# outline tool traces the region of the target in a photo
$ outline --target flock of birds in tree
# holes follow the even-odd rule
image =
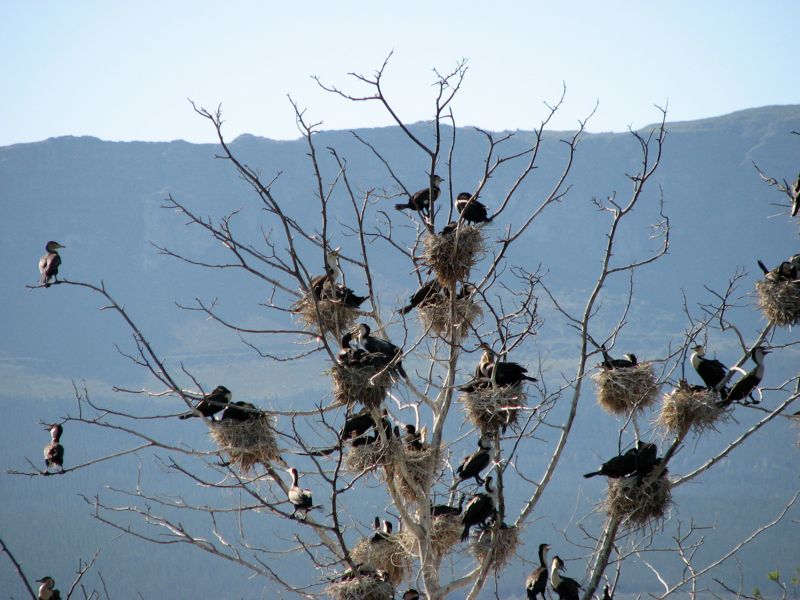
[[[472,494],[465,506],[465,494],[461,493],[458,505],[431,505],[431,516],[449,515],[461,517],[462,541],[468,541],[471,528],[488,529],[497,519],[497,490],[490,475],[482,479],[481,474],[491,463],[491,436],[483,434],[478,441],[478,449],[463,459],[455,471],[453,490],[461,483],[472,479],[486,490]],[[764,358],[770,351],[762,346],[756,346],[748,353],[756,365],[729,388],[726,384],[730,378],[729,369],[719,360],[707,358],[703,345],[695,345],[690,360],[704,385],[689,386],[694,390],[708,389],[719,393],[719,407],[724,408],[735,402],[760,402],[752,396],[764,375]],[[403,351],[391,342],[373,335],[368,324],[362,323],[342,336],[336,361],[344,367],[366,367],[408,379],[402,364]],[[370,409],[365,408],[355,414],[348,413],[339,434],[340,440],[355,447],[379,443],[381,439],[399,438],[409,450],[423,449],[426,428],[405,423],[402,436],[398,425],[392,425],[385,408],[377,424]],[[481,342],[483,353],[472,379],[457,389],[469,393],[494,387],[519,386],[523,381],[536,382],[519,363],[501,360],[488,344]],[[576,600],[581,587],[576,580],[563,576],[564,562],[557,555],[547,564],[548,544],[540,544],[539,563],[526,580],[527,600],[544,599],[548,581],[560,600]],[[604,462],[597,471],[586,473],[583,477],[634,478],[641,480],[661,464],[656,445],[639,441],[635,447]],[[202,417],[212,420],[221,412],[220,420],[246,421],[260,417],[261,411],[251,403],[233,401],[231,391],[220,384],[179,419]],[[309,287],[316,300],[333,300],[351,308],[358,308],[368,299],[340,283],[339,247],[326,253],[326,273],[312,278]],[[403,316],[414,310],[449,298],[450,290],[434,279],[424,283],[397,312]],[[440,192],[441,176],[433,175],[430,187],[414,192],[406,203],[395,204],[397,211],[412,210],[429,219]],[[292,480],[286,498],[293,508],[291,519],[299,513],[303,520],[314,507],[311,490],[300,488],[298,470],[292,466],[288,471]],[[66,247],[55,241],[49,241],[39,262],[40,284],[46,288],[56,282],[62,260],[58,250]],[[486,206],[465,191],[456,197],[455,206],[462,220],[472,224],[491,223]],[[51,441],[44,449],[46,473],[53,467],[63,471],[64,449],[60,442],[64,426],[52,423],[44,428],[50,431]],[[772,269],[768,269],[760,259],[758,263],[767,280],[775,282],[800,280],[800,254]],[[602,346],[603,361],[597,366],[609,370],[637,367],[637,357],[631,353],[614,360]],[[39,600],[60,600],[60,595],[51,576],[36,581],[41,584],[38,594]],[[382,543],[393,531],[391,522],[377,517],[371,542]],[[369,565],[359,564],[355,571],[348,569],[340,580],[366,575],[379,578],[383,575]],[[800,212],[800,180],[793,185],[792,217]],[[474,286],[464,282],[456,298],[466,298],[475,292]],[[338,445],[304,454],[324,457],[342,446]],[[458,221],[452,221],[443,228],[440,235],[448,235],[457,230]],[[419,600],[418,590],[410,589],[402,595],[403,600]],[[602,600],[610,600],[611,594],[607,585]],[[360,346],[352,347],[354,339]]]

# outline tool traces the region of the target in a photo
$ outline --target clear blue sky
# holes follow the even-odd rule
[[[178,0],[41,2],[5,0],[0,4],[0,146],[61,135],[91,135],[110,140],[166,140],[213,141],[208,125],[191,111],[187,97],[211,108],[222,102],[229,138],[244,132],[279,139],[298,137],[287,93],[329,130],[390,124],[377,105],[349,104],[318,89],[310,74],[354,91],[364,91],[346,75],[351,71],[370,74],[393,49],[395,53],[386,75],[386,89],[405,121],[427,120],[432,114],[432,67],[445,71],[467,57],[470,72],[454,109],[458,124],[494,129],[532,129],[544,115],[543,102],[556,99],[564,81],[568,87],[566,105],[555,127],[568,130],[599,101],[599,110],[588,128],[592,131],[618,131],[648,124],[658,117],[652,105],[669,103],[669,120],[690,120],[762,105],[800,103],[800,86],[796,84],[799,52],[794,31],[800,6],[796,1],[528,2],[377,2],[290,2]]]

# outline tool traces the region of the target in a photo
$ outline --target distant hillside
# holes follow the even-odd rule
[[[152,383],[113,347],[131,348],[130,332],[91,295],[63,287],[30,291],[24,285],[37,282],[36,262],[49,238],[64,243],[62,275],[71,279],[104,282],[172,366],[183,364],[211,387],[224,380],[238,395],[265,407],[309,409],[329,392],[324,360],[313,357],[302,363],[276,364],[259,358],[235,336],[174,305],[217,299],[224,315],[257,328],[280,322],[260,305],[271,291],[261,282],[236,272],[202,270],[159,255],[151,241],[209,261],[221,255],[219,245],[160,205],[169,193],[197,213],[214,219],[245,206],[233,222],[239,235],[257,244],[273,222],[253,201],[252,192],[216,154],[217,146],[183,143],[113,143],[87,137],[64,137],[0,148],[0,281],[0,378],[0,402],[4,403],[0,531],[32,576],[49,570],[61,581],[70,577],[79,559],[103,546],[99,565],[112,596],[158,598],[180,578],[196,593],[210,598],[275,598],[269,582],[248,579],[242,569],[183,548],[153,547],[98,526],[78,494],[105,494],[104,486],[132,489],[136,484],[137,456],[67,476],[30,479],[5,475],[7,468],[25,468],[25,456],[39,462],[46,435],[37,424],[75,410],[70,380],[85,380],[96,401],[124,408],[141,407],[144,400],[112,394],[112,386],[139,387]],[[792,223],[779,195],[758,180],[753,161],[770,174],[794,180],[800,161],[800,105],[753,109],[711,119],[669,124],[664,160],[650,189],[650,200],[627,225],[617,259],[641,258],[659,242],[648,238],[648,226],[658,219],[655,195],[660,189],[672,228],[671,250],[661,263],[636,274],[636,299],[618,348],[644,357],[664,355],[669,344],[679,342],[687,321],[681,307],[711,300],[704,286],[720,290],[738,267],[746,269],[735,319],[750,340],[761,321],[750,292],[759,274],[756,258],[773,265],[799,250],[797,222]],[[638,158],[635,142],[629,134],[586,134],[578,149],[567,198],[540,218],[508,260],[532,270],[542,264],[549,288],[566,300],[583,298],[599,266],[606,223],[591,198],[626,197]],[[797,430],[779,418],[715,470],[675,492],[675,515],[699,526],[714,526],[726,535],[712,535],[697,557],[710,560],[729,549],[732,540],[779,513],[782,501],[797,487]],[[579,477],[600,463],[614,445],[617,422],[596,407],[589,387],[562,468],[526,532],[521,557],[498,580],[500,598],[522,597],[522,583],[541,540],[561,543],[563,527],[571,540],[589,545],[575,523],[603,497],[604,483]],[[279,174],[272,191],[305,228],[316,230],[319,213],[304,141],[281,142],[245,135],[231,142],[233,149],[268,180]],[[787,573],[799,565],[796,525],[772,529],[742,553],[742,565],[730,564],[725,572],[734,582],[741,567],[747,593],[756,585],[769,590],[765,572],[778,568]],[[562,371],[572,373],[577,339],[545,301],[540,305],[545,324],[535,344],[521,350],[516,358],[533,365],[541,359],[547,376],[560,383]],[[546,133],[537,170],[523,187],[515,205],[487,229],[490,241],[545,195],[564,162],[563,132]],[[347,161],[349,178],[359,193],[372,188],[395,191],[380,162],[348,131],[320,132],[314,140],[321,150],[332,145]],[[398,176],[411,191],[426,184],[426,159],[398,128],[358,130],[357,135],[383,149]],[[472,129],[457,129],[458,146],[447,179],[454,192],[473,189],[481,177],[486,138]],[[415,288],[415,278],[376,245],[371,258],[387,314]],[[110,435],[72,430],[64,434],[68,461],[77,461],[136,444]],[[743,410],[716,435],[686,445],[673,468],[686,469],[709,447],[723,447],[759,415]],[[156,434],[209,448],[202,424],[169,421],[153,425]],[[339,223],[350,219],[350,203],[338,189],[332,201],[333,244],[356,247]],[[800,360],[797,348],[770,355],[767,384],[776,385]],[[148,485],[171,494],[186,483],[154,467],[151,455],[142,456]],[[623,570],[622,592],[660,590],[647,568]],[[481,197],[490,207],[513,181],[512,171],[503,171],[487,185]],[[258,536],[291,535],[291,526],[251,522]],[[601,316],[612,321],[614,294],[624,294],[627,280],[612,284]],[[7,563],[0,571],[0,588],[23,596]],[[519,130],[508,144],[507,155],[521,150],[534,134]],[[734,348],[721,342],[714,348],[722,360],[733,359]],[[337,169],[326,153],[319,158],[327,177]],[[779,332],[772,342],[777,345],[797,338],[796,332]],[[158,400],[153,406],[164,413],[181,408]],[[512,510],[525,489],[508,491]],[[431,136],[426,124],[415,124],[416,135]],[[673,577],[683,566],[672,562],[664,569]],[[544,459],[533,454],[519,458],[535,464]],[[657,537],[656,547],[668,546],[671,540]],[[456,458],[468,452],[459,445]]]

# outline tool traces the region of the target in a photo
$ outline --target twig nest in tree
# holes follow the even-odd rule
[[[488,555],[490,568],[498,571],[504,567],[513,556],[519,542],[519,536],[517,527],[502,526],[495,531],[493,527],[481,531],[477,539],[472,546],[472,552],[478,562],[482,564]]]
[[[376,541],[366,538],[360,539],[351,551],[351,556],[354,562],[368,564],[385,573],[387,581],[396,586],[411,572],[411,560],[409,555],[398,540],[398,535],[385,533],[383,539]]]
[[[357,309],[346,305],[342,301],[325,298],[314,301],[314,296],[312,292],[306,292],[301,298],[292,305],[291,310],[298,318],[304,329],[308,331],[315,331],[321,334],[330,333],[338,339],[348,330],[352,328],[359,314]]]
[[[780,326],[791,326],[800,323],[800,282],[789,280],[774,281],[766,279],[756,282],[756,288],[759,305],[765,317],[771,322]]]
[[[392,455],[391,463],[386,465],[386,471],[387,477],[392,477],[397,490],[407,501],[414,502],[420,500],[433,483],[439,476],[443,468],[444,460],[442,449],[438,451],[438,460],[434,457],[434,449],[426,446],[421,450],[415,450],[401,445],[401,451]]]
[[[333,600],[393,600],[395,591],[394,586],[390,583],[374,577],[366,575],[360,575],[352,578],[339,581],[331,582],[325,590],[328,596]]]
[[[453,283],[466,280],[472,267],[477,263],[484,248],[483,236],[479,228],[462,223],[459,230],[444,234],[430,235],[424,239],[424,250],[421,258],[421,262],[432,269],[439,283],[444,286],[448,286]]]
[[[627,416],[634,411],[641,411],[655,402],[660,388],[654,369],[650,363],[642,363],[635,366],[612,369],[602,368],[591,377],[596,382],[596,394],[598,403],[610,414]]]
[[[637,475],[618,479],[608,479],[608,494],[605,506],[607,513],[621,520],[624,525],[633,528],[642,527],[654,520],[663,518],[671,501],[671,485],[665,469],[659,477],[647,476],[643,478]]]
[[[440,336],[446,336],[450,334],[451,316],[451,304],[449,298],[443,298],[442,302],[428,303],[418,308],[419,318],[424,328]],[[468,335],[472,325],[475,321],[483,316],[483,311],[480,305],[469,297],[456,299],[454,305],[454,317],[453,324],[456,337],[460,338]]]
[[[354,475],[373,470],[378,467],[390,464],[394,461],[396,456],[402,454],[402,445],[401,441],[395,438],[389,438],[385,444],[379,439],[373,443],[365,444],[351,447],[346,454],[344,461],[344,467],[347,472]]]
[[[526,407],[526,395],[521,385],[508,385],[510,386],[479,388],[472,392],[461,393],[460,399],[463,404],[467,418],[474,425],[480,428],[482,433],[495,433],[500,426],[504,430],[509,426],[515,426],[521,410]]]
[[[377,369],[372,366],[345,366],[335,363],[331,370],[331,374],[333,382],[333,395],[335,404],[348,405],[356,402],[369,407],[379,407],[393,381],[388,369]]]
[[[656,425],[673,434],[681,434],[693,429],[695,433],[700,434],[709,429],[715,429],[715,424],[725,412],[718,405],[721,399],[717,392],[700,386],[690,386],[685,380],[681,380],[675,389],[664,396],[660,412],[655,421]]]
[[[272,461],[284,464],[274,435],[274,424],[269,416],[265,414],[261,414],[256,417],[245,421],[229,420],[209,422],[210,436],[217,446],[219,450],[227,455],[231,464],[238,467],[241,471],[248,473],[258,462],[267,467]]]
[[[431,517],[431,526],[426,537],[430,544],[430,549],[433,554],[440,557],[445,555],[456,545],[460,542],[460,538],[463,528],[461,521],[462,515],[445,514]],[[416,538],[411,530],[405,529],[399,535],[399,540],[406,552],[419,558],[419,546]]]

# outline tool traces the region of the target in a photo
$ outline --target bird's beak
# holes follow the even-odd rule
[[[58,243],[57,242],[57,247],[60,248],[64,248],[67,246],[62,245]]]
[[[762,349],[762,353],[766,355],[767,354],[771,353],[773,351],[770,349]]]

